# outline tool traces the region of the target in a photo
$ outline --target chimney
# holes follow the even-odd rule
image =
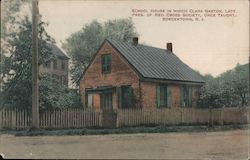
[[[138,45],[138,37],[133,37],[133,43],[135,46]]]
[[[166,47],[168,48],[166,49],[172,52],[172,43],[167,43],[167,45]]]

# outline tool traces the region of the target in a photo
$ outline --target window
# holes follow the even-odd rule
[[[121,95],[120,99],[121,103],[120,104],[121,108],[129,108],[133,107],[131,102],[132,98],[132,90],[131,86],[122,86],[121,88],[121,92],[120,97]]]
[[[168,86],[164,84],[161,84],[157,86],[157,107],[171,107],[171,88]]]
[[[66,67],[65,63],[66,62],[62,60],[61,63],[61,69],[64,70],[65,70],[65,65]]]
[[[101,108],[104,109],[112,109],[112,93],[102,93],[100,94],[101,98]]]
[[[192,107],[192,87],[188,86],[184,85],[186,86],[181,86],[180,89],[180,103],[181,107]]]
[[[65,76],[61,76],[61,83],[62,85],[66,85],[67,87],[67,77]]]
[[[103,55],[102,58],[102,73],[110,73],[111,69],[111,55],[109,54],[105,54],[107,55]]]
[[[53,60],[53,68],[56,69],[57,69],[57,60]]]

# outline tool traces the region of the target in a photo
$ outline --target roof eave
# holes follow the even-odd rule
[[[141,80],[152,82],[168,83],[181,84],[190,84],[199,85],[203,85],[206,83],[203,81],[197,81],[181,80],[167,79],[155,78],[145,77]]]

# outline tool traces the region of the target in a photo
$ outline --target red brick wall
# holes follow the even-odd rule
[[[171,85],[172,98],[171,99],[173,108],[174,107],[179,107],[180,105],[180,86],[178,85]]]
[[[134,90],[138,90],[139,86],[139,78],[138,76],[130,66],[112,46],[107,42],[105,42],[101,49],[100,49],[92,63],[89,67],[84,76],[81,80],[80,83],[80,87],[81,99],[84,104],[85,100],[85,88],[89,88],[105,86],[112,86],[131,85]],[[111,73],[107,74],[102,74],[101,65],[101,56],[104,54],[111,54]],[[113,94],[113,108],[117,108],[118,104],[117,103],[117,98],[116,94]]]
[[[150,107],[156,108],[157,104],[156,93],[156,83],[150,82],[141,82],[141,88],[142,106],[146,108],[152,108]]]
[[[157,106],[156,87],[158,83],[154,82],[141,82],[142,100],[142,106],[146,108],[151,107],[156,108]],[[171,99],[172,107],[179,107],[180,105],[180,84],[168,84],[168,85],[171,89],[171,95],[172,95]],[[193,96],[193,102],[192,106],[195,107],[197,107],[197,103],[198,95],[195,93],[199,90],[199,86],[193,86],[193,93],[192,98]]]

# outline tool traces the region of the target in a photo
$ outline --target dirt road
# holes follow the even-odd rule
[[[239,159],[246,160],[248,156],[248,130],[235,130],[233,131],[210,132],[206,133],[205,132],[191,133],[175,133],[153,134],[134,134],[122,135],[74,136],[48,136],[26,137],[15,137],[11,135],[0,135],[0,152],[4,153],[6,158],[82,158],[80,159],[87,158],[126,158],[159,159],[157,158],[166,159],[223,159],[228,160],[230,159],[235,160]]]

